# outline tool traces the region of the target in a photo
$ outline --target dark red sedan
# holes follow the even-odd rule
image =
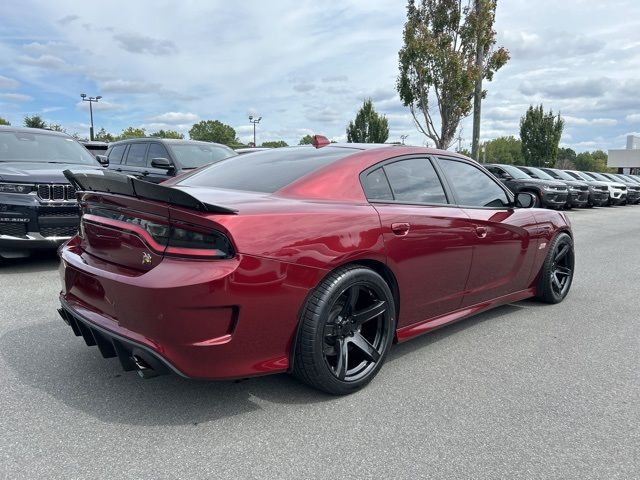
[[[79,192],[82,214],[80,233],[61,248],[61,315],[77,335],[108,357],[118,357],[125,370],[137,370],[143,378],[171,371],[194,379],[229,379],[289,371],[314,387],[336,394],[350,393],[367,384],[379,371],[393,342],[400,342],[493,307],[533,296],[550,303],[560,302],[570,290],[575,264],[571,228],[564,213],[531,208],[534,198],[525,192],[515,196],[478,163],[451,152],[407,146],[340,144],[327,145],[317,137],[315,146],[273,149],[223,161],[159,185],[108,172],[66,174]]]

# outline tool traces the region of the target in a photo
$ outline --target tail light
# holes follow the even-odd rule
[[[173,256],[196,257],[215,259],[223,259],[232,258],[235,254],[231,243],[226,235],[213,229],[205,229],[199,226],[184,224],[177,225],[155,221],[130,215],[119,211],[97,207],[86,207],[84,211],[83,220],[92,221],[92,217],[100,217],[98,222],[107,224],[114,227],[136,232],[145,239],[149,246],[160,253]]]

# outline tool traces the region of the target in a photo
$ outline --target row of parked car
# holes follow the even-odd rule
[[[64,169],[83,170],[108,170],[132,176],[153,183],[159,183],[194,169],[231,157],[250,153],[260,149],[247,149],[235,151],[224,145],[188,140],[175,140],[152,138],[137,138],[112,143],[88,142],[83,146],[67,135],[45,130],[0,126],[0,258],[27,256],[33,249],[54,247],[76,234],[79,220],[75,191],[63,174]],[[636,203],[640,202],[640,178],[635,176],[559,170],[547,168],[521,167],[486,163],[485,167],[515,193],[528,192],[536,197],[538,205],[555,209]]]
[[[588,172],[541,167],[519,166],[496,164],[488,164],[484,166],[504,183],[512,192],[529,192],[535,195],[539,206],[552,209],[590,208],[596,206],[605,206],[635,204],[640,203],[640,176],[627,174],[623,174]]]

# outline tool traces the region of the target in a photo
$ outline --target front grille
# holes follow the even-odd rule
[[[74,206],[67,207],[40,207],[38,210],[38,217],[47,217],[70,218],[75,218],[79,217],[80,213],[79,208]]]
[[[7,222],[0,222],[0,235],[5,235],[17,237],[25,237],[27,232],[27,223]]]
[[[37,195],[41,200],[54,201],[73,201],[76,199],[75,194],[75,190],[73,186],[68,184],[39,184],[37,187]]]
[[[77,226],[61,226],[57,227],[40,227],[40,234],[44,237],[70,237],[76,234],[78,230]]]

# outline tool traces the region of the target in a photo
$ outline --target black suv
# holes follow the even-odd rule
[[[569,193],[568,187],[564,183],[554,180],[543,180],[532,178],[514,165],[490,164],[483,165],[507,186],[513,193],[526,192],[536,195],[538,207],[554,208],[559,209],[565,206]]]
[[[231,148],[221,144],[189,140],[183,140],[163,139],[150,137],[129,139],[110,144],[105,157],[100,156],[96,157],[103,162],[108,161],[108,169],[130,175],[156,184],[187,171],[237,155]]]
[[[54,248],[75,234],[79,223],[79,210],[74,190],[63,174],[64,169],[79,170],[96,170],[102,168],[96,159],[78,142],[66,134],[39,129],[0,126],[0,258],[14,258],[28,256],[32,249]]]
[[[581,182],[574,179],[570,180],[559,179],[554,177],[545,171],[539,168],[526,166],[518,166],[518,168],[528,174],[530,177],[542,180],[556,180],[562,182],[567,186],[569,193],[565,207],[566,208],[578,207],[582,208],[588,206],[589,188],[585,182]]]

